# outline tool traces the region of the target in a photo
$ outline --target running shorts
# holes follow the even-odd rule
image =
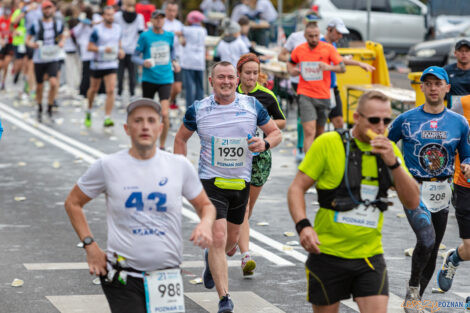
[[[460,238],[465,239],[470,239],[470,188],[454,184],[453,197],[453,205],[455,209],[456,218],[458,223],[459,228],[459,232]]]
[[[385,260],[382,254],[364,259],[347,259],[325,254],[318,255],[310,253],[306,263],[307,287],[307,300],[317,306],[330,305],[342,300],[349,299],[352,294],[353,298],[380,295],[388,295],[388,278]]]
[[[95,70],[91,70],[91,76],[96,79],[100,79],[108,75],[117,73],[117,69],[99,69]]]
[[[338,87],[334,87],[334,93],[336,106],[330,110],[328,117],[330,120],[334,118],[339,116],[343,116],[342,103]]]
[[[0,57],[4,58],[3,57],[8,55],[12,56],[14,54],[14,50],[13,45],[9,43],[10,44],[6,44],[5,46],[1,48],[0,53]]]
[[[202,184],[209,198],[215,207],[216,209],[216,219],[225,219],[229,222],[239,225],[243,224],[247,203],[248,203],[250,184],[246,183],[245,189],[237,190],[223,189],[215,186],[215,178],[211,179],[201,179]]]
[[[181,69],[178,73],[174,72],[174,82],[182,82],[182,71]]]
[[[317,126],[324,126],[326,123],[329,108],[330,104],[330,99],[317,99],[308,97],[304,95],[299,95],[299,109],[301,122],[303,123],[311,121],[317,121]]]
[[[127,284],[124,285],[118,281],[117,275],[116,274],[112,282],[105,281],[105,277],[100,277],[102,288],[109,304],[110,308],[113,313],[126,313],[130,312],[137,313],[147,313],[145,291],[143,279],[130,276],[127,276]]]
[[[142,94],[144,98],[147,98],[154,99],[155,93],[159,92],[158,93],[160,102],[163,100],[167,100],[170,98],[171,88],[172,84],[155,84],[143,81],[142,84]]]
[[[53,77],[57,77],[57,76],[60,66],[58,61],[52,61],[54,62],[42,63],[34,63],[34,69],[35,73],[36,81],[38,84],[42,84],[44,81],[44,75],[47,74],[49,78]]]
[[[269,176],[271,168],[272,162],[271,152],[272,151],[268,150],[261,153],[253,157],[252,167],[251,180],[250,184],[256,187],[260,187],[265,184]]]

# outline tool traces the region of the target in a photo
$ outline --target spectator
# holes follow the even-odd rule
[[[240,57],[240,56],[249,52],[249,50],[245,44],[240,37],[240,28],[239,24],[228,19],[223,21],[224,30],[224,34],[222,39],[217,46],[214,53],[214,61],[227,61],[232,63],[235,67]]]

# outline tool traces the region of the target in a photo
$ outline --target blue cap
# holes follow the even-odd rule
[[[434,66],[430,66],[424,70],[421,76],[420,81],[422,81],[423,82],[426,75],[433,75],[439,79],[444,80],[445,80],[448,85],[449,83],[449,78],[447,73],[442,67]]]

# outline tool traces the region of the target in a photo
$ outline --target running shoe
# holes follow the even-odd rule
[[[210,289],[214,288],[215,284],[212,276],[210,271],[208,257],[208,253],[209,253],[208,249],[205,249],[204,252],[204,257],[205,265],[202,276],[203,278],[203,282],[204,286],[208,289]],[[220,308],[220,303],[219,306]]]
[[[48,118],[52,119],[53,111],[53,109],[52,111],[53,107],[52,105],[48,105],[47,113],[48,117]]]
[[[446,252],[442,266],[438,273],[437,278],[437,283],[439,288],[445,292],[446,292],[451,288],[454,276],[458,267],[458,265],[454,265],[450,259],[450,256],[454,253],[455,249],[450,249],[450,250]]]
[[[467,311],[470,311],[470,296],[466,298],[466,302],[465,307]]]
[[[114,123],[110,118],[106,118],[104,121],[104,127],[110,127],[114,126]]]
[[[229,294],[227,294],[221,298],[219,302],[219,308],[218,313],[232,313],[233,311],[234,306]]]
[[[177,106],[176,102],[174,102],[170,104],[169,108],[172,110],[177,110],[178,108],[178,104]]]
[[[254,270],[256,267],[256,263],[251,257],[249,254],[245,254],[241,261],[241,266],[243,274],[243,276],[251,276],[254,274]]]
[[[86,112],[86,115],[84,123],[87,128],[90,128],[91,126],[91,114],[90,112]]]
[[[421,302],[421,298],[419,294],[419,287],[414,287],[408,286],[406,295],[403,306],[404,308],[405,313],[424,313],[426,312],[422,309]]]
[[[236,244],[231,250],[226,253],[227,255],[227,256],[231,257],[232,256],[236,253],[238,246],[238,244]]]

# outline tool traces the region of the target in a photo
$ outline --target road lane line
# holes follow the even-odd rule
[[[54,306],[60,313],[111,313],[108,303],[104,295],[72,295],[68,296],[45,296]]]
[[[27,119],[23,121],[13,116],[13,112],[17,116],[21,117],[21,113],[13,109],[8,107],[4,104],[0,102],[0,112],[3,111],[2,115],[4,119],[18,126],[36,136],[60,148],[65,151],[70,153],[77,157],[81,158],[90,164],[94,162],[96,159],[87,154],[76,149],[71,146],[72,144],[76,147],[87,147],[87,152],[99,157],[105,156],[106,154],[77,141],[54,130],[44,125],[39,124],[37,129],[29,125],[35,121],[31,119]],[[282,252],[304,262],[306,256],[296,251],[286,251],[282,250],[283,244],[275,241],[270,238],[254,231],[252,237],[257,239]],[[281,266],[294,266],[294,263],[282,258],[275,254],[251,242],[251,249],[275,264]],[[183,207],[183,215],[195,221],[199,220],[197,214]],[[59,138],[66,141],[68,145],[57,140]],[[51,136],[43,134],[43,132],[48,132]],[[191,205],[187,201],[184,203]],[[298,258],[301,254],[303,257]]]

